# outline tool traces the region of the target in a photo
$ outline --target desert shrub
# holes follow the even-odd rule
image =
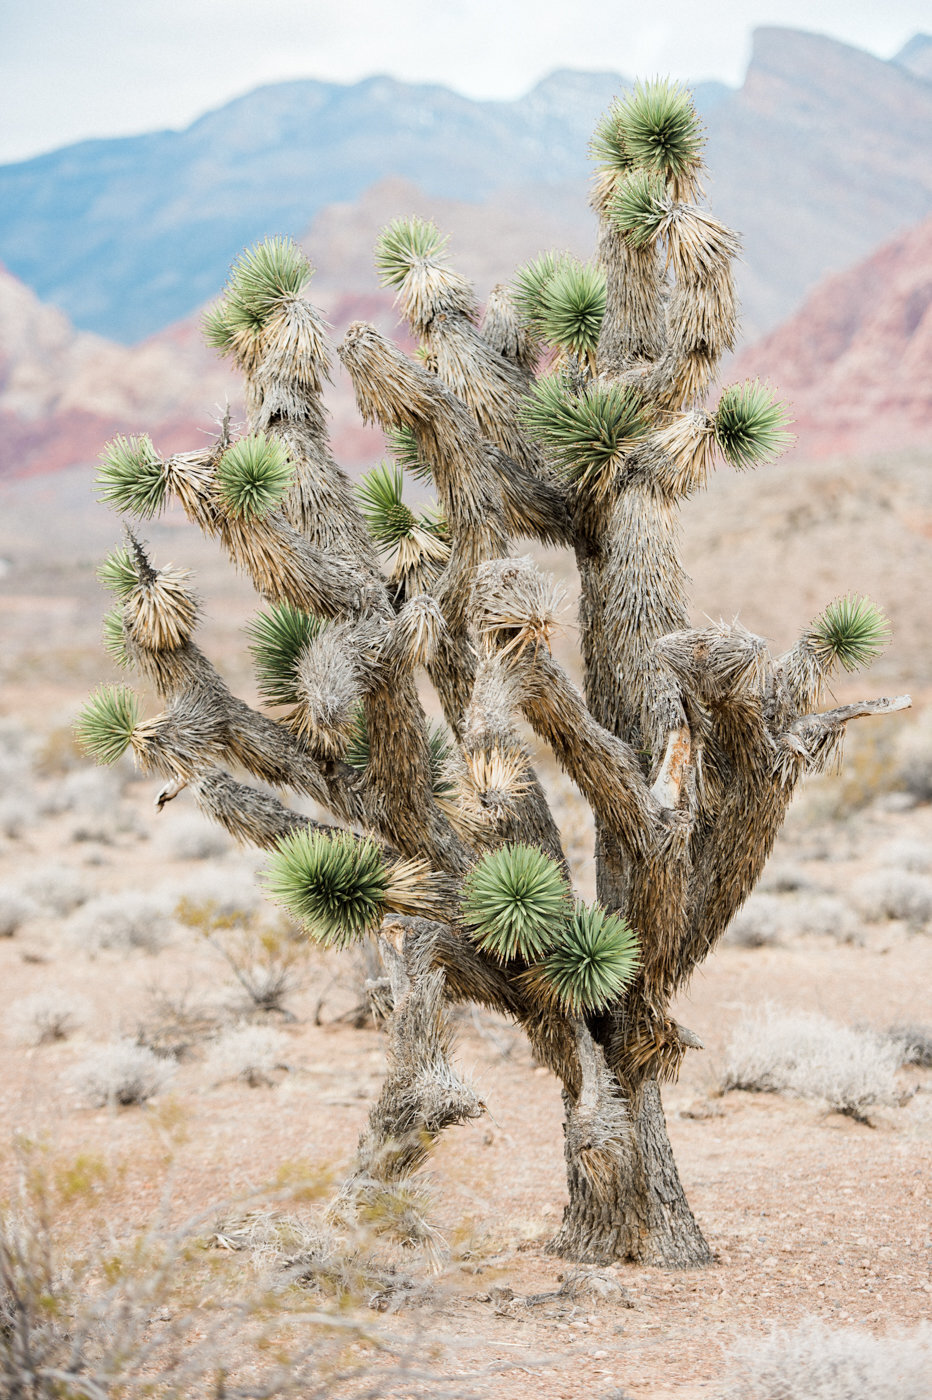
[[[224,856],[234,849],[233,843],[223,829],[210,823],[196,812],[171,814],[171,824],[161,833],[161,845],[166,854],[171,858],[179,860],[206,860]]]
[[[140,949],[154,954],[168,942],[171,928],[170,903],[161,897],[127,891],[117,894],[103,895],[87,902],[68,922],[67,929],[70,937],[91,954],[103,949]]]
[[[121,795],[122,784],[114,770],[90,767],[85,763],[82,767],[70,772],[49,786],[43,795],[41,809],[43,815],[50,816],[72,813],[85,817],[103,820],[112,817]]]
[[[208,927],[223,925],[231,927],[244,926],[250,922],[262,903],[261,895],[252,877],[244,871],[203,869],[164,889],[165,899],[171,899],[178,918],[191,927],[203,930]]]
[[[895,1075],[900,1063],[900,1050],[887,1038],[865,1029],[843,1027],[816,1013],[786,1011],[769,1004],[746,1013],[732,1033],[721,1082],[723,1090],[742,1089],[766,1092],[785,1092],[795,1096],[825,1100],[833,1110],[867,1122],[871,1108],[898,1101]]]
[[[151,1050],[130,1040],[121,1040],[96,1049],[71,1071],[70,1081],[81,1097],[96,1106],[117,1105],[126,1106],[144,1103],[162,1091],[174,1075],[175,1069],[171,1062],[154,1054]]]
[[[932,707],[928,707],[913,723],[903,728],[899,735],[897,747],[897,770],[900,786],[922,802],[932,801]]]
[[[21,890],[44,911],[62,918],[71,913],[89,898],[89,890],[76,872],[65,866],[49,864],[25,878],[21,883]]]
[[[796,893],[802,891],[821,890],[821,888],[799,865],[778,863],[775,858],[764,872],[758,887],[760,891],[776,894]]]
[[[62,988],[51,987],[23,998],[11,1004],[8,1014],[8,1023],[15,1037],[23,1043],[37,1045],[65,1039],[87,1020],[90,1013],[89,1003],[83,998]]]
[[[734,919],[727,935],[727,941],[740,946],[755,947],[777,944],[784,937],[807,935],[828,936],[840,942],[854,942],[860,939],[860,926],[852,910],[843,900],[828,894],[803,892],[795,895],[780,895],[769,893],[753,894]]]
[[[727,942],[743,947],[758,947],[780,943],[781,934],[787,932],[787,902],[776,895],[764,893],[751,895],[732,922],[725,936]]]
[[[240,1079],[253,1087],[273,1084],[275,1070],[283,1067],[287,1042],[281,1033],[268,1026],[248,1025],[227,1030],[211,1047],[207,1059],[207,1067],[215,1080]]]
[[[149,1004],[146,1012],[136,1025],[135,1042],[147,1047],[160,1057],[178,1060],[186,1058],[194,1048],[214,1038],[227,1019],[224,1009],[192,994],[190,985],[179,986],[173,983],[167,987],[152,987],[149,991]]]
[[[23,784],[14,794],[8,788],[4,789],[4,794],[0,799],[0,836],[10,839],[20,839],[34,823],[36,814],[35,805],[31,789]]]
[[[872,920],[901,919],[918,929],[932,921],[932,878],[902,870],[882,870],[865,874],[855,881],[852,887],[853,898],[865,917]]]
[[[0,937],[12,937],[27,921],[38,913],[38,908],[35,902],[25,894],[10,886],[0,886]]]
[[[914,1065],[924,1068],[932,1068],[932,1027],[913,1024],[905,1024],[892,1027],[887,1033],[890,1040],[899,1048],[902,1064]]]
[[[884,845],[877,853],[877,862],[886,868],[897,869],[923,874],[932,871],[932,847],[927,843],[913,840],[903,839]]]
[[[925,1325],[914,1332],[881,1337],[853,1329],[831,1329],[817,1319],[809,1319],[792,1328],[773,1330],[768,1336],[748,1338],[734,1349],[722,1400],[927,1400],[932,1391],[932,1329]]]

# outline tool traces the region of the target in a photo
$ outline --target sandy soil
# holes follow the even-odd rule
[[[686,1191],[716,1256],[713,1268],[679,1275],[625,1265],[596,1271],[595,1282],[544,1252],[565,1200],[558,1084],[534,1062],[524,1037],[499,1017],[460,1012],[458,1058],[488,1101],[488,1116],[446,1135],[429,1166],[435,1222],[451,1244],[451,1262],[431,1285],[430,1304],[401,1310],[391,1321],[397,1333],[421,1329],[439,1345],[433,1364],[460,1394],[481,1383],[502,1397],[608,1395],[684,1400],[716,1394],[727,1350],[737,1337],[810,1315],[879,1332],[918,1322],[932,1310],[932,1236],[928,1172],[932,1147],[932,1081],[928,1071],[902,1069],[903,1103],[878,1110],[872,1128],[829,1112],[819,1102],[740,1091],[719,1095],[718,1080],[731,1029],[745,1007],[768,1001],[878,1028],[927,1018],[932,936],[892,923],[865,927],[860,945],[802,936],[757,949],[723,945],[706,964],[676,1013],[705,1043],[663,1097]],[[114,1169],[107,1203],[117,1237],[145,1228],[170,1185],[174,1213],[194,1213],[236,1195],[259,1191],[288,1162],[341,1175],[379,1086],[384,1063],[384,1035],[339,1019],[355,1002],[353,979],[344,962],[310,951],[302,965],[303,985],[286,1000],[294,1021],[268,1016],[285,1039],[284,1065],[264,1087],[215,1078],[208,1069],[209,1036],[180,1061],[170,1090],[147,1106],[102,1111],[82,1104],[68,1076],[95,1045],[153,1026],[159,992],[182,990],[229,1022],[248,1014],[227,963],[195,931],[178,926],[161,952],[89,950],[70,938],[68,921],[37,915],[0,944],[0,975],[8,1011],[29,994],[57,986],[82,994],[94,1011],[68,1040],[30,1048],[14,1042],[10,1015],[0,1096],[4,1135],[25,1130],[67,1160],[91,1152]],[[150,808],[153,783],[125,787],[120,807],[92,819],[78,811],[42,817],[1,848],[0,883],[14,886],[55,864],[76,870],[90,893],[143,890],[165,897],[218,871],[235,878],[245,859],[233,849],[208,861],[178,859],[169,838],[183,800],[157,818]],[[774,862],[804,870],[812,885],[845,896],[852,880],[889,841],[932,842],[932,810],[881,799],[838,829],[813,824],[813,804],[788,826]],[[320,1205],[298,1205],[292,1212],[319,1219]],[[39,779],[40,798],[67,776]],[[164,1124],[171,1121],[174,1142],[167,1165]],[[412,1272],[430,1278],[414,1258]]]

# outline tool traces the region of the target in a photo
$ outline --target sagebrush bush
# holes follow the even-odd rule
[[[726,938],[731,943],[747,947],[758,947],[780,943],[783,938],[807,935],[827,936],[844,943],[858,942],[861,936],[860,924],[850,907],[840,898],[820,893],[801,892],[791,895],[762,893],[752,895],[732,923]]]
[[[878,863],[887,868],[904,870],[913,873],[925,874],[932,871],[932,845],[917,840],[903,839],[888,843],[881,847],[876,856]]]
[[[13,886],[0,886],[0,937],[12,937],[25,923],[39,912],[36,902]]]
[[[21,881],[21,890],[44,911],[59,917],[65,917],[89,899],[90,892],[86,884],[76,872],[65,866],[48,863]]]
[[[286,1037],[269,1026],[247,1025],[225,1031],[210,1048],[207,1058],[207,1069],[215,1080],[241,1079],[252,1087],[273,1084],[275,1070],[284,1067],[287,1044]]]
[[[915,1065],[924,1068],[932,1068],[932,1027],[914,1024],[905,1024],[891,1027],[887,1034],[889,1038],[899,1049],[902,1064]]]
[[[234,843],[222,828],[211,824],[197,812],[178,814],[160,835],[160,845],[171,859],[196,861],[212,859],[224,856],[234,850]]]
[[[928,706],[914,722],[901,729],[897,746],[897,767],[900,786],[922,802],[932,801],[932,706]]]
[[[932,921],[932,877],[901,870],[879,870],[860,876],[852,885],[852,896],[865,918],[875,921],[897,919],[907,921],[913,928],[920,928]]]
[[[13,1002],[8,1010],[8,1024],[15,1037],[23,1043],[37,1045],[65,1039],[90,1018],[90,1006],[86,999],[61,988],[51,987]]]
[[[0,837],[15,840],[20,839],[35,822],[35,803],[31,789],[25,785],[19,785],[16,791],[12,792],[9,787],[3,788],[3,795],[0,799]]]
[[[171,903],[162,896],[125,891],[117,894],[102,895],[85,903],[70,919],[67,926],[69,936],[87,952],[94,953],[102,949],[139,949],[152,953],[159,951],[169,941],[171,930]]]
[[[120,1105],[125,1106],[144,1103],[158,1094],[168,1085],[175,1073],[175,1066],[169,1061],[156,1055],[148,1048],[129,1040],[121,1040],[93,1050],[69,1075],[71,1085],[81,1097],[96,1106]]]
[[[261,894],[249,873],[237,870],[216,870],[205,867],[164,889],[164,896],[179,913],[180,918],[194,926],[204,923],[226,923],[232,926],[246,925],[250,922],[262,903]]]
[[[899,1049],[887,1038],[868,1030],[841,1026],[818,1014],[785,1010],[769,1004],[748,1011],[735,1027],[728,1048],[721,1082],[723,1090],[738,1089],[766,1092],[784,1092],[795,1096],[825,1100],[831,1109],[866,1122],[872,1109],[897,1102],[896,1072],[901,1062]]]
[[[819,1320],[809,1319],[792,1328],[776,1329],[766,1336],[748,1338],[733,1351],[722,1400],[928,1400],[932,1392],[932,1328],[924,1326],[913,1332],[880,1337],[854,1329],[831,1329]]]

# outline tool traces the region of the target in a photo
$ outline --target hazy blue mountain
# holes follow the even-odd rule
[[[482,203],[506,187],[526,193],[529,207],[585,203],[588,139],[597,116],[627,83],[619,74],[559,71],[515,102],[476,102],[439,86],[410,85],[379,76],[348,87],[308,80],[262,87],[204,116],[184,131],[84,143],[0,169],[0,260],[44,299],[64,309],[77,326],[131,343],[190,313],[219,290],[232,259],[244,245],[271,232],[302,235],[322,208],[358,199],[373,183],[395,175],[414,182],[428,197]],[[826,274],[850,264],[932,209],[932,85],[923,78],[925,42],[916,42],[887,63],[831,39],[791,30],[758,30],[746,82],[737,93],[717,83],[699,84],[695,91],[708,128],[709,194],[714,210],[744,234],[745,262],[739,277],[748,335],[759,334],[783,319]]]

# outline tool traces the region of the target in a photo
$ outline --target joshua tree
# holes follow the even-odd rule
[[[440,1130],[479,1114],[484,1105],[450,1065],[446,1001],[474,1000],[514,1017],[563,1086],[569,1203],[552,1250],[567,1257],[689,1266],[711,1256],[682,1192],[666,1133],[659,1088],[699,1039],[672,1018],[670,1006],[756,883],[799,779],[836,759],[849,719],[905,707],[906,696],[817,712],[829,673],[869,661],[883,642],[885,619],[865,598],[833,601],[781,657],[737,623],[691,627],[677,542],[679,509],[719,461],[739,471],[773,460],[788,444],[785,410],[759,382],[731,386],[706,407],[718,359],[735,341],[734,235],[699,204],[702,134],[689,94],[666,83],[640,86],[606,113],[593,139],[599,242],[592,264],[546,253],[490,295],[482,318],[472,286],[451,268],[434,225],[403,218],[382,231],[375,260],[421,348],[412,359],[368,324],[353,324],[339,349],[364,419],[385,429],[396,462],[376,468],[355,490],[329,450],[321,392],[331,359],[324,320],[302,295],[312,269],[293,242],[272,239],[243,254],[205,322],[206,338],[244,374],[249,425],[235,441],[227,420],[211,447],[162,460],[147,437],[112,441],[102,458],[103,499],[141,521],[156,515],[169,495],[247,571],[267,605],[251,626],[252,652],[269,717],[235,698],[194,640],[199,605],[185,572],[156,566],[134,533],[101,570],[119,602],[105,623],[108,648],[159,692],[165,711],[145,721],[130,689],[99,690],[79,720],[86,746],[105,763],[130,748],[138,764],[165,777],[160,806],[186,785],[201,808],[240,839],[269,849],[267,888],[324,944],[377,935],[394,997],[387,1084],[373,1110],[339,1208],[343,1212],[407,1186]],[[589,801],[595,817],[598,903],[574,900],[558,828],[516,724],[524,719]],[[582,694],[550,653],[558,596],[513,542],[522,537],[573,547],[581,580]],[[323,827],[283,805],[268,786],[312,797],[341,824]],[[403,471],[433,482],[438,507],[416,515],[402,500]],[[444,708],[446,734],[431,731],[414,680],[423,666]]]

